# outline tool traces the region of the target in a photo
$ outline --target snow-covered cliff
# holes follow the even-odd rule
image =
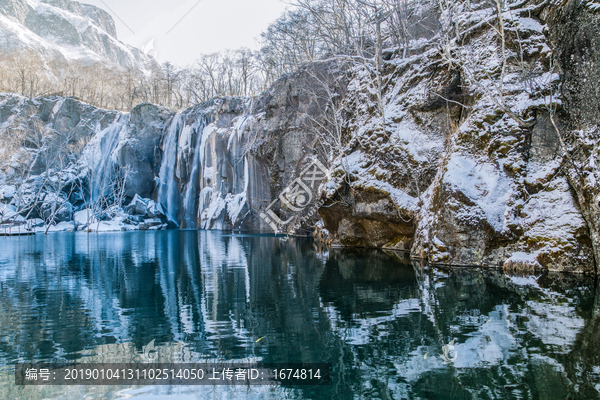
[[[141,220],[120,215],[121,229],[154,226],[143,218],[161,218],[161,226],[252,231],[312,235],[333,245],[380,247],[405,250],[436,263],[501,267],[508,269],[539,269],[593,273],[599,256],[598,155],[598,117],[593,110],[578,118],[582,94],[576,90],[566,93],[562,84],[587,86],[585,74],[598,73],[595,64],[584,61],[597,56],[598,45],[592,41],[587,43],[582,56],[552,39],[571,22],[566,12],[588,12],[578,17],[596,21],[598,17],[580,4],[571,10],[549,2],[508,2],[508,8],[499,14],[489,5],[456,2],[457,9],[441,11],[442,30],[437,37],[413,41],[406,57],[392,50],[384,52],[387,58],[379,74],[370,62],[340,57],[302,67],[297,73],[279,79],[268,91],[254,98],[219,98],[178,113],[147,104],[138,106],[129,114],[99,110],[67,98],[28,99],[5,95],[0,102],[0,120],[4,134],[43,125],[49,137],[67,135],[85,146],[63,169],[71,174],[59,179],[74,212],[85,207],[96,196],[126,205],[133,200],[128,212],[143,207]],[[15,182],[39,147],[14,152],[2,180],[5,202],[16,206],[19,197]],[[39,203],[36,217],[42,217],[45,166],[38,159],[27,178],[29,202]],[[555,65],[557,52],[565,61],[570,51],[578,62]],[[597,94],[585,88],[585,104],[597,101]],[[117,212],[99,214],[100,220],[114,218]],[[84,181],[84,190],[72,190],[76,181]],[[450,10],[459,17],[450,25]],[[118,185],[120,197],[109,193]],[[504,30],[497,29],[500,14]]]
[[[153,59],[145,55],[140,50],[127,45],[118,40],[113,19],[108,13],[94,6],[69,0],[0,0],[0,46],[4,53],[17,54],[27,51],[34,53],[44,61],[48,70],[58,66],[65,68],[71,61],[77,61],[79,66],[89,66],[99,63],[125,68],[129,67],[147,70],[156,63]]]

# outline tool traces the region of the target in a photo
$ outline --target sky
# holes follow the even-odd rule
[[[182,67],[192,64],[202,53],[208,54],[229,49],[234,50],[242,47],[257,49],[257,41],[264,30],[290,6],[281,0],[106,0],[80,0],[80,2],[92,4],[109,12],[115,21],[118,37],[123,42],[149,52],[161,63],[167,61]]]

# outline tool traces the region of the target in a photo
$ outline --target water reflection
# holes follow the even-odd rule
[[[444,399],[517,398],[534,399],[597,398],[600,390],[599,327],[600,302],[589,279],[570,275],[508,276],[498,272],[469,269],[444,270],[423,268],[398,255],[366,250],[319,250],[308,240],[283,241],[279,238],[200,231],[99,233],[95,234],[68,233],[43,236],[1,238],[0,253],[0,398],[111,398],[167,396],[198,398],[208,393],[215,398],[401,398]],[[316,388],[205,388],[15,387],[11,366],[20,361],[51,361],[118,362],[141,361],[141,348],[155,338],[161,362],[224,360],[246,362],[331,362],[334,367],[334,385]],[[444,365],[442,346],[455,339],[456,362]]]

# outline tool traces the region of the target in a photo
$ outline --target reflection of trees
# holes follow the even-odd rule
[[[275,362],[332,362],[334,369],[334,385],[328,387],[293,389],[293,396],[323,398],[446,398],[451,394],[459,398],[594,398],[598,378],[598,320],[600,300],[594,303],[593,284],[573,275],[509,276],[491,270],[423,268],[380,252],[354,249],[317,251],[308,240],[249,236],[229,236],[213,232],[171,231],[115,234],[61,234],[23,238],[6,238],[0,253],[0,360],[5,366],[18,360],[77,359],[83,354],[129,362],[153,338],[164,356],[193,360],[210,359]],[[459,356],[453,365],[443,365],[440,358],[441,346],[455,337]]]

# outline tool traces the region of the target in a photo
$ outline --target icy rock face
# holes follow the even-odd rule
[[[594,262],[586,224],[566,181],[559,172],[561,163],[556,151],[560,142],[548,111],[560,106],[559,94],[555,92],[558,75],[549,70],[551,52],[547,44],[544,27],[535,17],[540,11],[534,3],[512,10],[511,23],[519,28],[530,70],[535,72],[526,77],[509,69],[501,83],[499,74],[483,75],[484,68],[500,65],[501,61],[490,56],[490,47],[482,44],[496,43],[492,31],[480,30],[470,34],[460,51],[467,51],[478,71],[482,87],[505,87],[505,103],[523,120],[535,118],[533,127],[524,127],[500,110],[492,98],[493,94],[471,84],[471,109],[455,122],[457,128],[449,131],[447,148],[434,181],[424,195],[413,254],[426,257],[437,263],[496,266],[515,269],[543,267],[553,270],[593,272]],[[469,30],[469,13],[464,11],[464,29]],[[532,79],[537,85],[533,90],[528,84]],[[499,54],[497,47],[491,54]]]
[[[74,154],[79,154],[90,140],[113,123],[119,114],[96,108],[68,98],[51,97],[36,99],[28,99],[20,96],[2,95],[0,99],[0,124],[5,135],[13,129],[23,132],[31,132],[32,142],[15,154],[13,161],[0,177],[0,180],[8,184],[3,186],[4,197],[3,201],[18,207],[28,219],[42,217],[42,206],[46,194],[65,196],[76,208],[83,199],[76,187],[78,169],[73,165],[74,159],[66,154],[53,152],[58,148],[67,149]],[[56,186],[60,181],[63,190],[52,190],[51,186]],[[15,185],[20,178],[24,179],[23,184]]]
[[[457,106],[442,104],[428,91],[432,90],[425,79],[419,79],[420,71],[428,66],[431,51],[424,56],[414,56],[399,63],[389,70],[389,81],[394,82],[380,101],[375,94],[375,83],[369,70],[363,66],[355,66],[350,72],[351,79],[344,104],[348,117],[344,123],[350,138],[348,146],[352,151],[338,155],[332,163],[333,178],[322,191],[327,202],[320,212],[332,244],[375,247],[383,246],[403,250],[411,249],[417,224],[416,218],[421,202],[420,197],[433,180],[444,145],[447,127],[458,112]],[[427,78],[438,82],[438,89],[451,99],[460,96],[455,73],[441,70]],[[382,116],[378,108],[384,110]]]
[[[4,125],[18,119],[26,120],[35,117],[54,131],[60,134],[67,135],[75,142],[86,142],[100,130],[107,128],[120,113],[101,109],[88,105],[72,98],[50,97],[31,99],[16,95],[0,94],[0,124]]]
[[[162,145],[162,156],[156,200],[164,206],[170,219],[177,221],[184,227],[208,229],[236,229],[254,231],[275,232],[260,215],[273,203],[273,209],[283,221],[291,221],[278,233],[311,234],[310,224],[316,222],[316,206],[314,216],[299,220],[299,216],[276,201],[279,196],[313,160],[318,159],[326,163],[327,157],[317,139],[315,119],[322,115],[327,92],[344,92],[330,63],[319,63],[301,70],[297,74],[280,79],[268,90],[256,99],[227,98],[213,100],[191,108],[173,117],[165,132]],[[317,196],[315,187],[314,200]]]
[[[162,159],[158,176],[157,202],[163,205],[170,220],[175,221],[182,227],[191,228],[201,227],[209,229],[229,229],[238,218],[224,220],[228,196],[242,193],[245,189],[244,180],[244,159],[237,154],[233,136],[237,134],[235,120],[244,113],[247,99],[230,98],[228,99],[216,99],[191,108],[175,116],[166,128],[162,146]],[[211,205],[216,211],[204,217],[205,223],[200,223],[200,215]],[[212,189],[211,196],[203,201],[203,194]]]
[[[131,114],[107,111],[90,106],[70,98],[53,97],[30,99],[19,96],[3,95],[0,99],[0,123],[6,133],[12,130],[28,132],[44,131],[45,139],[38,143],[29,143],[26,148],[15,154],[21,154],[0,177],[2,202],[10,204],[29,219],[41,217],[49,223],[67,222],[73,218],[73,213],[90,207],[94,208],[94,218],[111,220],[114,216],[123,219],[122,211],[115,214],[102,211],[116,202],[123,203],[136,197],[147,198],[152,197],[155,189],[155,180],[160,162],[160,142],[164,129],[174,114],[160,107],[143,104],[133,109]],[[142,214],[152,218],[164,216],[162,209],[155,204]],[[120,230],[122,224],[118,223],[111,225],[102,221],[97,229],[110,230]],[[118,193],[119,199],[115,197],[115,190],[118,186]]]
[[[332,149],[325,141],[336,131],[335,126],[340,116],[332,116],[330,112],[339,98],[344,96],[347,88],[346,67],[337,62],[320,62],[302,68],[295,74],[281,78],[251,104],[249,112],[238,120],[235,126],[237,133],[230,141],[230,149],[240,156],[244,156],[243,174],[246,185],[245,194],[229,197],[230,211],[229,217],[244,218],[241,228],[269,232],[275,231],[260,215],[270,209],[283,221],[290,221],[278,226],[277,232],[309,236],[312,232],[312,227],[320,218],[317,212],[318,183],[302,194],[307,196],[307,207],[294,207],[281,202],[283,192],[296,186],[302,172],[309,168],[319,162],[325,167],[329,167]],[[241,207],[244,201],[248,204],[248,209]]]
[[[0,122],[5,126],[31,111],[52,131],[74,134],[85,146],[82,157],[59,174],[61,182],[75,182],[83,172],[93,171],[93,192],[103,193],[102,182],[124,183],[122,195],[126,202],[134,201],[127,214],[114,212],[117,222],[106,224],[105,229],[159,229],[167,222],[173,227],[274,232],[262,215],[269,210],[286,224],[278,226],[278,233],[315,236],[333,245],[377,247],[405,250],[437,264],[488,266],[516,270],[594,271],[594,248],[599,249],[598,137],[595,85],[596,63],[581,61],[597,58],[595,39],[578,46],[576,40],[556,45],[565,78],[561,93],[561,77],[553,68],[552,36],[571,28],[574,38],[591,36],[596,24],[578,31],[582,21],[595,21],[596,14],[578,14],[580,5],[558,12],[551,3],[509,2],[510,12],[503,13],[507,35],[507,62],[503,69],[501,42],[493,25],[495,8],[489,5],[455,2],[458,26],[440,20],[450,38],[458,27],[461,37],[443,43],[434,38],[413,41],[403,58],[398,51],[386,52],[381,91],[372,64],[340,59],[312,64],[278,80],[266,92],[252,99],[235,98],[215,99],[176,114],[152,105],[140,105],[129,114],[98,110],[70,99],[49,98],[28,100],[17,96],[0,97]],[[281,196],[316,159],[328,169],[327,178],[311,191],[313,214],[299,213]],[[42,203],[38,193],[43,163],[21,189],[13,190],[10,177],[29,164],[16,160],[0,182],[4,202],[16,207],[15,198]],[[68,199],[76,211],[86,208],[85,195],[69,194]],[[572,65],[567,60],[576,49],[584,49]]]
[[[92,171],[91,175],[94,180],[92,197],[103,194],[107,190],[112,190],[117,178],[115,172],[120,172],[120,176],[124,181],[123,196],[130,199],[137,195],[144,197],[152,197],[155,187],[154,178],[157,174],[160,157],[159,149],[161,137],[165,126],[174,114],[161,107],[147,104],[141,104],[133,109],[131,113],[117,113],[114,117],[113,122],[104,128],[94,119],[83,122],[96,127],[96,133],[86,146],[82,156],[78,159],[78,165],[80,169]]]
[[[449,38],[459,31],[462,36],[441,46],[436,42],[413,49],[413,56],[405,59],[391,59],[385,66],[383,81],[387,82],[378,99],[376,82],[366,69],[358,67],[353,71],[345,101],[349,116],[344,122],[351,136],[344,153],[333,160],[333,178],[321,191],[328,202],[320,211],[324,223],[316,226],[317,236],[333,244],[411,249],[413,255],[438,263],[456,265],[478,265],[530,270],[540,268],[563,271],[594,272],[590,222],[597,224],[598,216],[579,207],[580,199],[572,177],[585,176],[591,189],[597,171],[594,157],[585,156],[586,172],[579,175],[574,171],[564,175],[561,140],[556,127],[565,124],[554,110],[561,108],[561,93],[557,91],[560,76],[550,68],[552,57],[545,20],[546,7],[532,2],[510,3],[511,11],[502,14],[506,25],[509,57],[517,57],[521,47],[528,74],[522,74],[522,65],[508,64],[502,76],[501,44],[497,31],[482,23],[482,18],[493,19],[496,11],[483,3],[476,5],[457,2],[458,25],[447,24]],[[591,155],[596,153],[592,128],[578,131],[580,138],[572,140],[573,150],[582,144]],[[501,108],[502,101],[516,118]],[[597,194],[588,188],[590,201]],[[573,82],[585,79],[583,71]],[[587,104],[598,103],[594,97]]]
[[[75,60],[87,65],[99,62],[109,62],[124,68],[129,67],[141,67],[146,69],[155,63],[152,59],[146,56],[140,51],[117,40],[114,21],[108,13],[94,6],[68,0],[0,0],[0,40],[5,50],[33,50],[46,60],[60,63]]]
[[[562,123],[550,115],[552,109],[560,108],[560,93],[555,91],[559,76],[549,69],[552,54],[547,44],[546,29],[535,17],[541,11],[536,5],[526,3],[523,7],[512,9],[511,23],[518,28],[531,74],[527,76],[509,70],[501,83],[499,74],[480,78],[483,87],[505,87],[505,102],[523,120],[536,118],[533,127],[525,127],[499,110],[490,95],[481,89],[475,88],[470,96],[481,96],[468,113],[457,122],[458,127],[449,135],[449,144],[434,182],[425,194],[413,254],[426,256],[433,262],[453,264],[486,265],[520,269],[534,269],[538,267],[564,271],[594,272],[594,261],[587,224],[567,182],[561,173],[560,140],[555,125]],[[463,46],[475,60],[471,62],[482,70],[498,60],[490,59],[489,47],[482,47],[482,43],[493,43],[493,33],[484,30],[471,35]],[[464,12],[465,30],[469,28],[469,12]],[[532,81],[537,83],[533,88],[528,84]]]
[[[600,160],[600,93],[597,88],[600,77],[600,15],[597,1],[570,2],[562,7],[548,7],[542,15],[548,21],[549,35],[562,79],[562,96],[566,113],[561,120],[560,132],[564,145],[562,150],[565,160],[565,175],[571,188],[575,192],[578,206],[587,224],[594,248],[596,263],[600,263],[600,174],[598,168]]]
[[[159,146],[165,127],[172,118],[174,113],[170,112],[164,108],[148,104],[143,104],[134,108],[131,112],[130,119],[125,139],[121,142],[115,155],[119,167],[127,170],[127,180],[125,196],[131,198],[137,195],[146,198],[152,197],[155,186],[154,178],[158,175],[160,160]]]

